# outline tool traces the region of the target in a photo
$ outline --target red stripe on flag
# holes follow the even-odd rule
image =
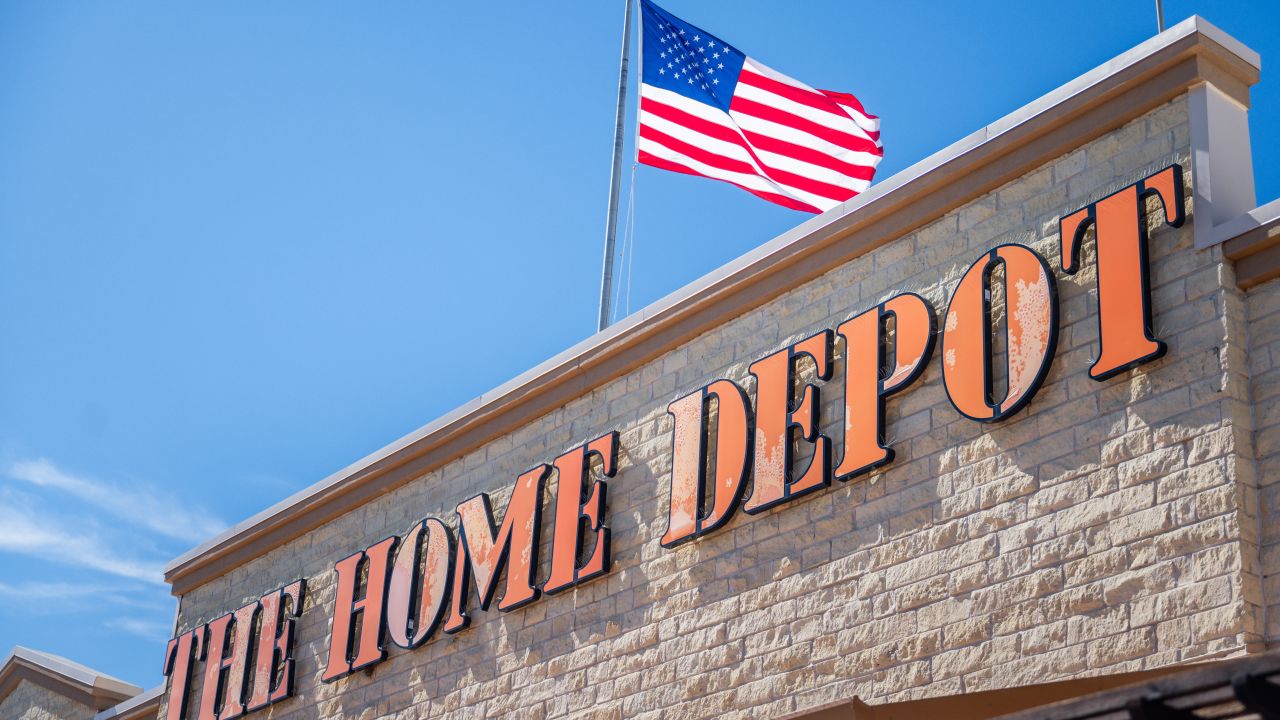
[[[647,125],[641,124],[639,130],[639,138],[651,140],[692,159],[713,167],[730,172],[760,176],[758,170],[748,162],[721,155],[670,136]]]
[[[849,118],[847,114],[839,108],[837,104],[822,94],[810,91],[778,81],[774,79],[754,72],[744,67],[739,76],[739,82],[759,88],[788,99],[844,118]]]
[[[642,112],[649,113],[698,133],[720,140],[733,143],[742,147],[755,157],[750,146],[746,142],[741,135],[724,126],[697,116],[677,108],[649,98],[642,98],[640,108]],[[643,116],[640,121],[643,125]]]
[[[853,108],[868,118],[874,120],[878,120],[878,117],[867,112],[858,99],[852,94],[843,92],[822,90],[817,91],[830,98],[839,104],[848,106]]]
[[[641,110],[700,134],[739,146],[752,156],[769,178],[782,184],[837,201],[847,200],[856,192],[850,188],[822,181],[790,171],[779,169],[765,162],[756,154],[753,141],[749,142],[741,135],[726,127],[648,98],[641,98]],[[809,153],[827,161],[817,164],[847,175],[853,178],[870,180],[873,170],[835,161],[829,156],[810,150]],[[654,133],[669,137],[644,124],[641,118],[641,137],[647,137],[679,151],[685,155],[721,167],[698,156],[694,152],[703,152],[712,157],[722,157],[702,148],[671,138],[672,142],[679,142],[692,150],[688,151],[676,147],[666,140],[655,137]],[[762,145],[755,144],[760,149],[785,155],[803,161],[792,152],[778,152]],[[734,171],[761,174],[754,166],[746,165],[748,169]],[[858,168],[857,173],[838,167],[829,167],[833,164],[843,165],[850,169]],[[745,164],[742,160],[731,160],[736,163]],[[778,142],[778,146],[791,144]]]
[[[834,91],[820,90],[818,91],[833,99],[837,104],[851,107],[869,119],[879,121],[878,117],[867,112],[859,100],[853,94]],[[863,128],[861,129],[878,142],[880,138],[880,131]]]
[[[822,182],[802,175],[767,167],[764,173],[746,161],[728,157],[702,147],[675,138],[641,122],[639,136],[660,144],[690,158],[719,169],[762,177],[780,184],[842,203],[857,193],[853,189]]]
[[[734,182],[717,178],[710,178],[731,184],[761,198],[782,206],[797,210],[814,213],[820,213],[819,209],[784,195],[755,190]],[[688,167],[653,155],[641,149],[638,153],[638,159],[640,163],[663,169],[701,177],[708,177]]]
[[[793,128],[807,133],[843,148],[853,151],[882,155],[882,150],[871,140],[836,130],[807,119],[770,106],[735,95],[730,102],[730,110]]]
[[[749,143],[756,149],[781,155],[836,171],[849,177],[869,181],[873,179],[875,168],[868,165],[858,165],[842,161],[835,157],[817,150],[754,132],[743,130],[743,134]]]
[[[853,108],[870,119],[879,119],[875,116],[868,113],[853,94],[821,90],[809,91],[751,71],[745,68],[740,72],[739,81],[813,108],[825,111],[856,123],[840,105],[846,105]],[[878,140],[880,134],[878,130],[868,130],[858,126],[873,139]]]

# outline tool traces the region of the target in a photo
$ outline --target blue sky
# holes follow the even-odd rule
[[[144,686],[156,684],[175,608],[158,570],[179,553],[562,350],[594,331],[621,16],[621,2],[505,3],[14,2],[0,5],[0,654],[16,643],[58,653]],[[883,120],[884,178],[1139,43],[1154,32],[1153,2],[977,3],[668,0],[665,7],[776,68],[818,87],[853,92]],[[636,174],[636,238],[629,306],[636,310],[807,218],[722,184],[641,167]],[[1169,24],[1198,12],[1274,62],[1280,61],[1280,10],[1275,3],[1168,1]],[[1280,196],[1280,83],[1264,70],[1250,116],[1260,201]]]

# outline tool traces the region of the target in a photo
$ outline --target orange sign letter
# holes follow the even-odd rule
[[[384,603],[388,580],[388,559],[399,538],[393,536],[336,563],[337,585],[327,667],[321,680],[330,682],[362,668],[378,663],[385,657],[382,641],[384,626]],[[362,562],[367,563],[368,569],[363,599],[355,600]],[[357,628],[352,621],[357,612],[362,615],[359,631],[359,643],[354,659],[350,657]]]
[[[885,445],[884,424],[884,399],[905,388],[923,373],[933,349],[936,319],[933,309],[919,294],[907,293],[896,296],[872,309],[857,315],[839,326],[836,332],[845,342],[845,381],[844,456],[834,473],[837,479],[846,480],[894,460],[894,451]],[[888,318],[893,318],[895,327],[892,343],[886,328]]]
[[[1056,344],[1057,326],[1057,302],[1054,282],[1050,269],[1039,255],[1025,246],[1009,244],[996,247],[973,264],[958,283],[947,310],[942,341],[944,387],[954,407],[966,417],[983,422],[1003,420],[1023,407],[1040,387],[1049,369]],[[1004,267],[1006,362],[1008,387],[1003,400],[992,397],[990,277],[992,270],[1000,264]]]
[[[425,642],[437,627],[445,609],[451,575],[450,565],[453,549],[452,533],[440,519],[428,518],[413,527],[400,543],[388,587],[387,618],[388,635],[397,646],[404,648],[414,648]],[[410,615],[415,595],[417,599],[416,610]]]
[[[1166,224],[1179,228],[1184,222],[1183,175],[1181,167],[1177,164],[1060,219],[1061,256],[1064,273],[1073,274],[1079,271],[1080,244],[1090,224],[1096,228],[1100,350],[1098,358],[1088,371],[1091,378],[1102,381],[1139,364],[1161,357],[1167,346],[1155,337],[1152,322],[1145,209],[1142,200],[1151,194],[1157,196],[1163,205]]]
[[[617,432],[611,432],[556,458],[554,462],[558,476],[551,570],[543,591],[552,594],[608,572],[610,565],[610,530],[603,522],[607,485],[602,479],[590,482],[587,497],[583,499],[583,486],[589,475],[591,455],[598,455],[602,462],[602,475],[607,478],[615,476],[617,464]],[[596,533],[594,546],[584,565],[578,564],[583,549],[584,519],[586,528]]]
[[[261,624],[258,635],[252,694],[247,707],[248,712],[255,711],[292,695],[294,662],[292,656],[295,618],[301,615],[305,590],[305,580],[298,580],[281,589],[265,595],[260,599],[261,611]]]
[[[815,363],[818,379],[827,380],[831,377],[830,349],[833,335],[828,329],[753,363],[748,369],[757,379],[755,425],[753,491],[743,510],[752,515],[829,484],[831,441],[817,431],[821,392],[817,386],[806,383],[794,410],[791,405],[796,363],[806,356]],[[806,470],[793,482],[791,478],[791,464],[795,430],[802,439],[815,444],[814,453]]]
[[[256,601],[239,609],[233,614],[227,614],[208,622],[209,631],[204,676],[198,720],[230,720],[244,714],[243,697],[245,679],[247,674],[249,645],[253,629],[253,621],[259,605]],[[231,653],[228,657],[224,652],[228,636],[233,636]]]
[[[465,605],[470,583],[470,575],[474,573],[481,608],[487,610],[497,588],[497,578],[504,564],[508,565],[505,589],[497,609],[506,612],[537,600],[540,591],[534,586],[534,575],[538,565],[542,488],[551,466],[542,464],[521,475],[517,480],[500,529],[495,529],[489,496],[483,493],[465,501],[456,508],[459,521],[459,541],[457,546],[450,615],[444,628],[447,633],[458,632],[470,624]]]
[[[667,531],[659,542],[663,547],[671,547],[717,529],[729,520],[741,499],[750,458],[750,425],[747,396],[736,384],[728,380],[719,380],[671,403],[667,408],[674,421],[670,507]],[[707,457],[710,435],[709,418],[712,398],[716,401],[715,458]],[[714,477],[712,506],[708,514],[703,515],[708,465],[714,465]]]
[[[162,674],[170,678],[170,685],[167,703],[167,720],[185,720],[193,661],[204,658],[204,639],[206,635],[207,625],[202,625],[190,631],[170,640],[166,648]]]

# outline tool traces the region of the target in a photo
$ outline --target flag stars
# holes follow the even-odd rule
[[[661,62],[655,62],[660,77],[667,87],[695,98],[705,97],[707,102],[720,102],[717,98],[718,87],[722,84],[716,75],[718,70],[728,72],[725,65],[739,62],[738,52],[727,44],[710,36],[703,35],[700,29],[659,20],[656,33],[651,36],[658,36],[662,44],[654,49]],[[727,79],[724,84],[727,89],[734,87],[733,79]],[[680,90],[679,80],[684,80],[688,90]]]
[[[643,65],[646,87],[665,92],[665,97],[686,108],[695,102],[708,113],[717,112],[734,125],[743,118],[739,108],[733,108],[734,95],[747,59],[745,53],[715,37],[704,35],[702,29],[653,8],[648,2],[643,7],[643,38],[647,43],[643,50]],[[727,143],[706,135],[702,145],[698,144],[701,113],[672,116],[684,119],[690,125],[683,125],[680,120],[656,115],[647,106],[640,114],[641,127],[651,131],[658,127],[684,128],[689,134],[678,138],[655,132],[651,138],[647,131],[645,140],[674,153],[687,152],[688,146],[711,154],[719,154]],[[793,194],[787,186],[778,185],[765,168],[756,165],[754,169],[744,168],[740,170],[777,189],[765,195],[785,205],[809,208],[806,199]],[[797,173],[802,180],[829,180],[825,177],[810,177]],[[702,176],[696,167],[688,166],[685,172]],[[856,188],[841,186],[848,195],[856,195]],[[720,174],[714,166],[704,171],[714,177]],[[660,37],[662,42],[655,47],[651,42],[654,37]],[[655,159],[645,158],[645,164],[660,164]],[[724,154],[738,159],[741,152]],[[851,180],[855,185],[866,181]]]

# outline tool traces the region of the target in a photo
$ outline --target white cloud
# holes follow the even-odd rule
[[[85,531],[74,533],[65,528],[57,527],[48,513],[34,513],[7,497],[0,509],[0,551],[7,551],[54,562],[97,570],[119,577],[154,583],[162,583],[162,567],[160,563],[127,558],[116,552],[112,543]],[[40,522],[35,517],[44,517]]]
[[[78,583],[52,582],[32,582],[10,583],[0,582],[0,596],[8,601],[55,602],[99,597],[106,593],[113,593],[113,589],[101,586]]]
[[[0,612],[11,611],[18,617],[49,613],[80,612],[103,609],[106,605],[135,609],[146,612],[162,612],[166,604],[164,596],[155,592],[155,588],[132,580],[108,583],[56,581],[50,582],[26,580],[15,582],[0,582],[0,603],[4,604]]]
[[[201,542],[225,529],[225,523],[203,510],[184,503],[153,488],[138,487],[129,489],[66,473],[49,460],[42,458],[11,463],[8,473],[11,478],[42,487],[58,489],[74,495],[87,503],[98,507],[127,523],[166,537],[192,542]]]
[[[115,629],[158,643],[166,642],[170,637],[171,628],[162,622],[135,618],[118,618],[107,621],[106,626]]]

